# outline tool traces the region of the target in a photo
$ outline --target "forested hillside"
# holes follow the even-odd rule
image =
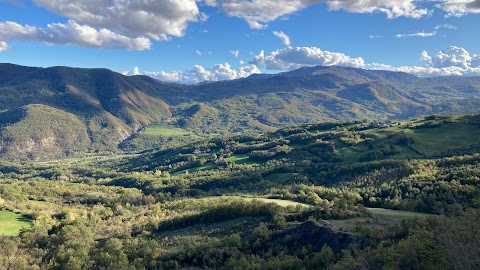
[[[449,77],[422,79],[406,73],[368,70],[340,67],[311,67],[274,75],[253,75],[247,78],[230,81],[210,82],[194,85],[164,83],[145,76],[124,76],[106,69],[82,69],[63,67],[41,68],[25,67],[8,64],[0,64],[0,155],[4,158],[30,160],[49,160],[57,158],[80,156],[86,152],[117,153],[120,149],[134,152],[151,148],[160,144],[182,142],[214,135],[241,133],[248,131],[271,131],[292,125],[329,121],[358,119],[377,120],[400,119],[437,113],[457,114],[466,113],[478,113],[480,82],[478,77],[466,78]],[[191,138],[167,135],[157,128],[159,133],[142,136],[142,131],[153,124],[184,130],[183,134],[190,134]],[[24,128],[26,122],[34,128]]]
[[[383,269],[475,269],[479,268],[480,181],[480,146],[477,139],[480,134],[480,115],[456,116],[434,115],[406,120],[382,121],[355,121],[312,124],[288,127],[268,133],[254,132],[230,136],[219,136],[167,149],[156,149],[128,155],[110,156],[93,155],[81,158],[23,164],[1,162],[0,170],[0,233],[19,237],[0,237],[0,267],[18,269]],[[171,128],[170,133],[181,132]]]

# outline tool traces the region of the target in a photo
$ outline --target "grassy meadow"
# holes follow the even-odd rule
[[[0,210],[0,235],[9,236],[18,236],[21,229],[26,228],[30,228],[32,225],[32,220],[26,216],[5,210]]]

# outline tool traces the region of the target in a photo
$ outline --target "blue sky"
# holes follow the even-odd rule
[[[61,65],[77,67],[103,67],[127,74],[145,74],[163,80],[193,83],[208,80],[236,79],[255,73],[272,73],[294,69],[302,66],[335,65],[403,71],[422,76],[456,75],[461,76],[480,75],[480,36],[477,29],[480,22],[480,0],[394,0],[387,1],[365,0],[123,0],[0,0],[0,61],[23,65],[44,67]]]

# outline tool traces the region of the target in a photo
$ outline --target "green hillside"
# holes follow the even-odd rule
[[[4,158],[15,158],[46,159],[59,158],[91,151],[117,151],[118,144],[142,127],[162,119],[169,118],[171,113],[166,102],[160,98],[159,83],[152,79],[140,77],[126,77],[105,69],[79,69],[63,67],[44,68],[32,68],[15,66],[14,72],[5,72],[12,69],[12,65],[2,64],[0,68],[0,111],[3,112],[0,121],[4,125],[9,125],[8,131],[3,128],[1,139],[4,143],[2,153]],[[40,143],[36,141],[49,137],[49,143]],[[25,114],[22,112],[31,110],[44,111]],[[58,132],[50,131],[59,128]]]
[[[48,162],[0,163],[0,207],[34,218],[31,227],[13,238],[0,236],[0,258],[18,257],[15,269],[104,269],[291,269],[297,267],[308,269],[351,269],[352,264],[360,269],[373,265],[383,268],[455,269],[461,260],[474,268],[479,264],[477,253],[480,206],[480,150],[477,140],[480,130],[479,115],[451,116],[435,115],[408,120],[385,122],[355,121],[300,125],[281,129],[268,133],[254,132],[208,138],[165,149],[154,149],[130,155],[94,156]],[[143,130],[146,136],[183,137],[190,134],[165,122]],[[18,216],[2,211],[9,214],[5,222],[12,223]],[[0,268],[11,262],[0,259]],[[466,246],[470,252],[459,253]]]
[[[3,157],[38,159],[63,157],[71,155],[76,152],[85,151],[89,149],[91,145],[87,127],[78,117],[73,114],[44,105],[36,105],[28,105],[17,110],[4,112],[0,114],[0,132],[1,138],[0,153]]]
[[[169,136],[140,134],[147,126],[158,123],[166,123],[202,138],[210,136],[236,134],[252,131],[270,132],[293,125],[335,121],[359,120],[363,119],[385,121],[391,119],[404,119],[437,113],[446,114],[478,113],[479,103],[480,79],[476,77],[464,78],[451,77],[422,79],[405,73],[369,70],[341,67],[311,67],[274,75],[255,76],[231,81],[213,82],[191,85],[164,83],[145,76],[124,76],[106,69],[84,69],[64,67],[38,68],[17,66],[10,64],[0,64],[0,122],[11,125],[24,120],[21,112],[28,106],[44,105],[56,109],[59,115],[45,114],[34,122],[40,126],[47,126],[68,114],[83,123],[74,124],[82,128],[86,126],[89,142],[85,147],[82,138],[79,143],[52,137],[55,142],[49,146],[31,142],[30,137],[44,138],[43,128],[31,128],[16,139],[17,132],[1,135],[0,139],[3,143],[2,158],[51,160],[73,155],[80,156],[88,152],[116,154],[120,151],[132,152],[160,147],[166,148],[174,144],[180,145],[198,137]],[[32,149],[19,156],[19,152],[17,145],[30,145]],[[56,148],[59,143],[63,149],[70,149],[69,154]],[[84,136],[77,133],[68,136]],[[17,143],[4,143],[11,140]]]
[[[169,148],[159,151],[151,151],[126,161],[128,170],[150,170],[157,169],[174,173],[190,170],[195,170],[199,167],[210,164],[215,164],[211,169],[236,165],[246,165],[263,164],[267,162],[282,159],[292,162],[299,161],[298,157],[319,162],[363,162],[388,159],[435,158],[458,154],[474,153],[480,148],[477,139],[480,135],[480,119],[476,116],[430,116],[410,120],[377,122],[362,121],[330,123],[326,124],[312,124],[281,129],[271,133],[248,133],[243,135],[221,136],[176,148]],[[183,133],[183,130],[175,129],[173,131]]]

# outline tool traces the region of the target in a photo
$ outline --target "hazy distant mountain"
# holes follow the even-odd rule
[[[62,67],[42,68],[26,67],[9,64],[0,64],[0,155],[6,157],[22,155],[31,158],[55,158],[87,150],[91,151],[114,150],[118,144],[143,127],[157,121],[169,119],[184,128],[203,133],[218,133],[248,130],[269,130],[293,124],[331,120],[359,118],[379,119],[400,118],[436,113],[478,113],[480,105],[480,78],[447,77],[423,79],[405,73],[367,70],[341,67],[320,67],[304,68],[275,75],[257,75],[238,80],[206,83],[195,85],[184,85],[161,82],[146,76],[124,76],[106,69],[85,69]]]

